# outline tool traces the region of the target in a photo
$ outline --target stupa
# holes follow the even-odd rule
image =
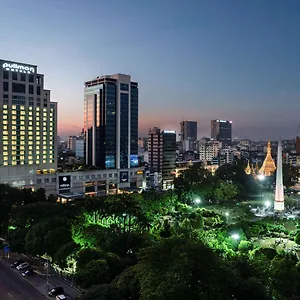
[[[271,176],[276,169],[276,167],[273,159],[271,155],[271,144],[269,140],[268,143],[267,154],[262,166],[259,171],[259,174],[262,175],[267,176]]]
[[[250,175],[252,171],[251,167],[250,166],[249,159],[248,162],[246,169],[245,167],[245,173],[248,175]]]

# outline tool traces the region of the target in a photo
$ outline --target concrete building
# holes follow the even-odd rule
[[[84,127],[86,134],[86,164],[90,166],[94,166],[101,169],[108,169],[127,170],[138,166],[138,83],[131,81],[131,76],[120,74],[102,76],[90,81],[85,82],[84,97]]]
[[[176,154],[176,132],[168,130],[161,131],[158,127],[153,127],[155,128],[149,130],[148,145],[148,167],[151,175],[157,173],[156,178],[162,178],[159,182],[160,187],[167,189],[171,188],[173,184],[175,168]]]
[[[182,144],[182,148],[183,152],[188,151],[194,151],[196,150],[195,145],[195,143],[197,139],[197,122],[193,121],[182,121],[180,124],[181,127],[180,138]]]
[[[0,155],[0,182],[13,183],[14,186],[31,186],[35,178],[36,174],[55,174],[57,163],[57,103],[50,101],[50,90],[45,89],[44,84],[44,75],[39,73],[36,65],[31,65],[24,63],[0,60],[0,106],[2,117],[0,121],[1,125],[0,133],[1,137],[0,144],[1,148]]]
[[[211,162],[213,159],[214,158],[219,156],[219,152],[221,148],[222,144],[221,142],[212,140],[213,141],[205,141],[204,143],[200,143],[199,148],[199,159],[200,161],[204,161]]]
[[[218,120],[211,120],[211,138],[218,141],[222,142],[223,146],[227,145],[225,144],[230,144],[232,140],[232,121],[221,120],[217,119]]]
[[[68,148],[70,151],[75,152],[76,148],[76,143],[77,137],[75,136],[69,136],[68,141]]]

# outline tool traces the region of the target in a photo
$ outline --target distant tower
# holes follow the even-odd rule
[[[281,139],[280,141],[279,139],[278,144],[277,164],[276,179],[275,200],[274,203],[274,210],[279,211],[283,211],[284,209],[284,192],[283,183],[282,164],[282,148]]]
[[[248,175],[252,174],[251,173],[252,168],[251,170],[249,159],[248,162],[246,169],[245,167],[245,173]]]
[[[259,174],[261,174],[265,176],[271,176],[275,170],[276,168],[274,161],[271,155],[271,145],[270,141],[268,141],[267,154],[262,166],[259,171]]]

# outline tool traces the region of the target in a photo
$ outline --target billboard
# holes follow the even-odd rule
[[[65,175],[63,176],[59,176],[59,189],[69,189],[71,186],[71,176],[69,175]]]
[[[120,171],[120,183],[124,182],[128,182],[129,178],[128,175],[128,171]]]

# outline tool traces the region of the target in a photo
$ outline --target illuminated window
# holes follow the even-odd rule
[[[37,135],[36,140],[40,140],[40,136],[38,136]]]
[[[20,116],[20,119],[23,120],[26,118],[24,116]],[[32,116],[30,116],[29,115],[28,120],[33,120]]]
[[[20,141],[20,145],[25,145],[25,141]],[[29,143],[29,142],[28,141],[28,143]]]
[[[36,127],[36,130],[39,131],[40,129],[40,127]]]
[[[12,140],[16,140],[16,136],[12,136]],[[4,140],[4,137],[3,138]]]
[[[18,163],[16,161],[12,161],[12,165],[16,165]]]
[[[43,136],[43,140],[46,140],[47,138],[47,136]]]
[[[12,150],[16,150],[18,148],[16,146],[12,146]]]
[[[40,145],[40,141],[36,141],[36,144],[39,145]],[[39,147],[38,145],[37,148]]]
[[[25,120],[25,117],[24,116],[20,116],[20,120]],[[32,117],[30,117],[29,116],[29,121],[30,119],[31,118],[32,121]]]
[[[43,146],[43,150],[47,150],[47,146]]]
[[[12,131],[12,135],[16,135],[16,131]]]
[[[32,116],[32,111],[29,111],[29,115]]]
[[[25,130],[26,129],[25,126],[21,126],[20,129],[21,130]]]
[[[47,113],[43,113],[43,116],[46,117],[47,117]]]
[[[14,114],[12,117],[13,120],[16,120],[17,118]],[[4,115],[3,118],[5,117]]]
[[[50,109],[53,113],[54,109],[53,108]]]
[[[8,136],[3,136],[3,140],[8,140]]]
[[[8,147],[7,146],[3,146],[3,150],[6,151],[8,150]]]
[[[20,125],[25,125],[25,121],[20,121]]]
[[[3,105],[3,109],[7,109],[9,107],[7,105]]]
[[[8,130],[8,126],[4,125],[3,128],[3,130]]]
[[[32,107],[30,105],[29,110],[32,110]]]
[[[43,159],[47,159],[47,156],[45,155],[43,155]]]
[[[15,125],[16,125],[16,121],[12,121],[12,124]]]
[[[41,109],[38,107],[35,109],[38,111]]]
[[[4,121],[3,119],[3,124],[8,124],[8,121]]]
[[[3,119],[7,119],[7,115],[3,115],[2,117]]]
[[[32,155],[34,153],[32,151],[28,151],[28,155]]]
[[[3,114],[8,114],[8,110],[3,110]]]
[[[6,166],[8,165],[8,162],[3,162],[3,165]]]
[[[12,145],[16,145],[16,141],[12,141],[11,143]]]
[[[53,118],[50,118],[50,122],[54,121],[53,120]]]
[[[25,109],[25,106],[20,106],[20,109],[23,110]]]
[[[16,111],[14,110],[12,110],[12,115],[16,115]]]
[[[24,155],[26,153],[24,151],[20,151],[20,155]]]
[[[12,109],[16,109],[16,105],[12,105]]]
[[[32,160],[27,163],[32,164],[33,164],[33,161]]]
[[[28,141],[29,146],[30,145],[33,145],[33,141]]]
[[[22,115],[25,115],[25,111],[20,111],[21,116]]]
[[[8,160],[8,156],[3,156],[3,160],[6,161]]]
[[[8,155],[8,152],[3,152],[3,155],[6,156]]]
[[[36,155],[36,158],[39,159],[41,157],[38,155]]]
[[[12,151],[12,155],[16,155],[18,153],[16,151]]]
[[[43,108],[43,111],[47,111],[47,108]]]
[[[20,156],[20,159],[23,160],[26,158],[24,156]]]
[[[50,122],[50,126],[52,127],[53,126],[53,122]]]
[[[53,159],[53,156],[51,155],[48,157],[51,159]]]
[[[43,126],[47,126],[47,123],[45,122],[43,122]]]
[[[8,131],[3,131],[3,135],[8,135]]]
[[[39,160],[36,160],[36,164],[39,164]]]
[[[53,132],[50,132],[50,136],[54,135],[53,134]]]
[[[25,131],[20,131],[20,135],[25,135]]]
[[[33,128],[34,127],[30,126],[29,125],[28,130],[32,131],[30,130],[33,130]]]
[[[28,149],[31,150],[34,148],[31,146],[29,146]]]
[[[20,150],[25,150],[25,147],[24,146],[20,146]]]
[[[33,140],[33,136],[29,136],[28,138],[29,140]]]
[[[24,165],[24,161],[21,161],[20,164],[23,165]]]
[[[36,132],[36,135],[40,135],[40,132]]]
[[[37,121],[36,124],[38,126],[41,124]]]
[[[44,165],[46,163],[48,162],[45,160],[43,160]]]
[[[32,160],[34,158],[32,156],[28,156],[28,159]]]
[[[16,126],[12,126],[12,130],[16,130],[17,127]]]
[[[39,153],[40,155],[40,151],[36,151],[37,156]]]
[[[25,136],[20,136],[20,139],[23,140],[25,139]]]
[[[33,125],[33,122],[31,121],[29,121],[28,125],[31,126]]]

